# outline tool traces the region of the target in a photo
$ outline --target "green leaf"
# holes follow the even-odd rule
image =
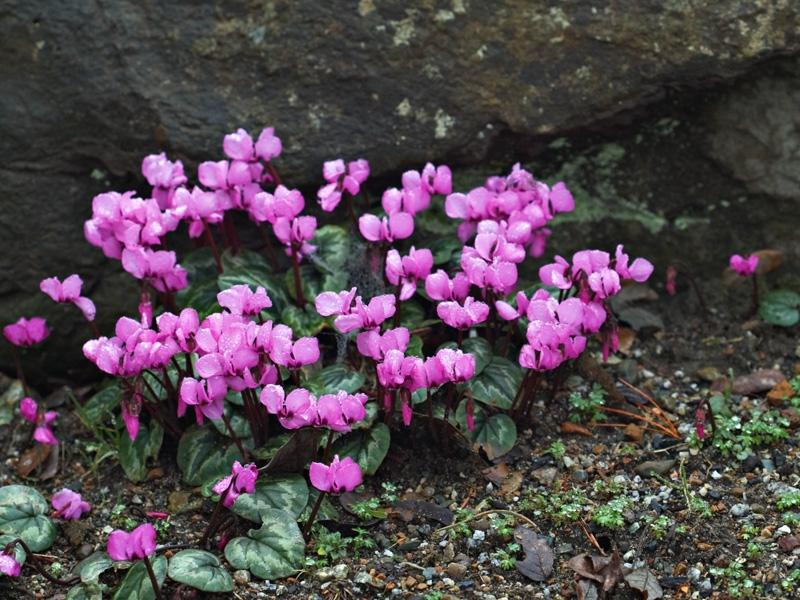
[[[7,425],[13,421],[15,409],[19,406],[20,401],[26,396],[22,382],[18,380],[12,380],[5,391],[0,398],[0,426]]]
[[[468,439],[478,446],[482,448],[489,458],[491,460],[506,453],[512,449],[517,439],[517,432],[515,422],[505,414],[500,413],[489,416],[486,410],[478,404],[473,404],[474,428],[470,432],[466,425],[466,410],[467,400],[465,399],[458,406],[455,417],[457,425]]]
[[[351,394],[356,392],[361,389],[365,382],[365,378],[363,374],[352,370],[342,363],[337,363],[324,368],[314,373],[305,383],[305,387],[316,395],[329,394],[334,394],[341,390]]]
[[[400,322],[402,326],[412,330],[422,326],[425,322],[425,311],[421,305],[412,299],[400,303],[400,312],[401,310]]]
[[[79,409],[85,419],[91,424],[100,424],[106,421],[108,417],[113,417],[115,413],[114,410],[119,404],[121,396],[121,391],[118,384],[114,382],[98,392],[88,399]]]
[[[189,549],[178,552],[170,559],[167,573],[170,578],[176,582],[185,584],[205,592],[232,592],[234,587],[232,578],[216,556],[206,551],[195,549]]]
[[[114,594],[111,600],[155,600],[156,596],[150,579],[143,561],[137,561],[129,570]],[[151,562],[153,570],[160,587],[163,586],[167,571],[167,559],[161,555],[157,557],[151,557]]]
[[[489,363],[478,376],[468,382],[474,399],[492,406],[506,410],[511,407],[522,380],[522,371],[519,366],[500,356],[494,356]]]
[[[390,446],[390,430],[384,423],[378,423],[369,429],[353,431],[343,436],[336,441],[333,446],[334,453],[341,457],[349,456],[358,463],[365,475],[374,475],[385,458]]]
[[[312,305],[307,305],[307,309],[304,310],[292,304],[285,307],[281,313],[281,322],[291,328],[296,338],[300,337],[313,336],[320,332],[326,325],[325,321],[314,309]]]
[[[86,583],[97,582],[101,574],[114,566],[114,562],[105,551],[96,551],[76,565],[72,571],[80,576],[81,582]]]
[[[324,273],[335,274],[343,271],[348,262],[352,259],[350,247],[351,243],[351,236],[343,227],[336,225],[327,225],[317,229],[312,243],[318,247],[311,258],[317,268]]]
[[[120,463],[128,479],[134,482],[140,482],[145,478],[147,471],[147,458],[157,459],[162,444],[164,432],[160,424],[151,421],[149,425],[142,422],[136,440],[132,441],[125,430],[120,433],[118,446]]]
[[[415,225],[422,232],[432,234],[439,238],[450,239],[457,239],[456,233],[458,225],[456,221],[446,216],[443,209],[444,203],[439,203],[438,208],[436,203],[432,203],[430,208],[415,215]]]
[[[323,499],[316,517],[316,521],[340,521],[340,516],[339,512],[335,507],[327,495]],[[310,514],[316,502],[320,492],[312,487],[309,491],[308,502],[298,520],[304,523],[310,518]]]
[[[71,588],[70,589],[67,594],[65,600],[103,600],[103,592],[106,588],[106,585],[95,582],[90,583],[81,583]]]
[[[215,482],[230,474],[232,463],[237,460],[241,461],[243,458],[233,442],[227,438],[223,438],[216,433],[213,428],[192,426],[182,436],[178,446],[177,461],[185,482],[189,485],[202,485]]]
[[[306,302],[312,303],[318,294],[323,291],[322,286],[322,277],[312,265],[304,264],[300,266],[300,274],[302,289]],[[293,269],[289,268],[284,275],[284,284],[289,296],[293,301],[297,300]],[[316,312],[313,307],[308,310],[316,315]]]
[[[230,423],[234,434],[241,440],[249,439],[251,435],[250,423],[240,410],[235,410],[231,405],[226,402],[224,406],[224,413]],[[227,437],[231,437],[226,424],[222,418],[211,421],[219,433]],[[237,391],[236,396],[240,395]]]
[[[289,474],[285,475],[263,476],[258,480],[253,494],[244,494],[238,497],[231,509],[234,513],[256,523],[261,523],[264,515],[272,509],[282,509],[291,514],[296,519],[306,506],[308,499],[308,486],[304,477],[298,474]]]
[[[252,251],[243,250],[235,256],[225,253],[222,258],[224,271],[217,279],[220,290],[225,290],[235,285],[246,284],[254,290],[259,286],[264,287],[273,303],[272,311],[277,315],[289,302],[289,298],[281,280],[271,272],[265,257]]]
[[[50,507],[42,495],[34,489],[23,485],[11,485],[0,488],[0,533],[21,538],[33,552],[41,552],[51,546],[57,534],[57,529],[51,520],[46,516],[50,511]]]
[[[423,348],[423,341],[421,337],[415,335],[410,337],[409,343],[406,351],[406,355],[411,356],[416,356],[424,359]]]
[[[180,309],[189,308],[194,308],[198,313],[200,320],[215,312],[218,312],[221,308],[217,301],[217,295],[220,291],[220,287],[216,279],[202,280],[192,284],[177,293],[176,298],[177,305]]]
[[[790,290],[779,289],[769,293],[762,299],[760,304],[759,313],[762,319],[771,324],[784,327],[790,327],[796,324],[800,321],[800,295]]]
[[[245,537],[234,538],[225,546],[225,557],[235,569],[248,569],[255,576],[264,579],[277,579],[291,575],[303,567],[305,542],[292,514],[278,509],[267,509],[263,515],[263,525],[258,529],[251,529]]]
[[[442,237],[434,240],[429,246],[433,255],[434,265],[445,265],[461,250],[462,245],[456,237]]]

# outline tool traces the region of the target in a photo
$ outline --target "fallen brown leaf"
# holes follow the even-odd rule
[[[493,484],[499,487],[509,474],[510,470],[507,464],[502,462],[486,468],[482,470],[483,475]]]
[[[625,327],[620,328],[618,333],[619,339],[619,344],[618,348],[619,352],[626,356],[630,354],[633,344],[636,339],[636,333],[633,329]]]
[[[622,566],[619,554],[615,551],[612,555],[608,556],[589,555],[583,554],[575,556],[568,561],[568,566],[573,570],[581,577],[595,581],[601,584],[603,592],[606,593],[615,587],[623,578]]]
[[[655,575],[650,569],[642,567],[631,572],[623,577],[630,587],[642,593],[646,600],[655,600],[663,597],[663,591]]]
[[[752,253],[760,257],[756,271],[757,274],[763,274],[771,272],[783,265],[784,255],[783,251],[772,249],[763,249]]]
[[[767,394],[767,401],[773,406],[782,406],[785,401],[793,397],[795,394],[794,390],[790,383],[785,379],[783,379],[774,386]]]
[[[46,460],[50,453],[51,448],[49,445],[37,444],[24,452],[17,464],[16,469],[17,475],[21,477],[26,478],[42,464]]]
[[[760,393],[771,389],[784,379],[783,375],[780,371],[769,369],[761,369],[749,374],[736,377],[733,381],[732,388],[732,393],[743,395],[750,395]]]
[[[425,518],[434,520],[444,525],[448,525],[453,522],[454,516],[450,509],[431,502],[420,500],[400,500],[393,505],[392,512],[398,514],[404,521],[409,522],[415,517],[420,516]]]
[[[576,589],[578,600],[599,600],[597,586],[589,580],[585,579],[582,579],[577,582]]]
[[[516,562],[516,567],[518,571],[533,581],[540,582],[546,581],[553,572],[554,555],[552,550],[545,539],[539,536],[527,527],[522,526],[515,528],[514,537],[525,552],[525,560]]]
[[[588,437],[592,437],[592,433],[585,427],[579,424],[567,421],[561,423],[560,428],[561,432],[567,434],[575,434],[582,435]]]
[[[800,540],[797,536],[791,535],[780,537],[777,543],[779,549],[784,552],[788,553],[800,546]]]
[[[624,434],[631,440],[637,443],[641,443],[643,441],[644,433],[644,429],[641,427],[633,423],[629,423],[624,429]]]

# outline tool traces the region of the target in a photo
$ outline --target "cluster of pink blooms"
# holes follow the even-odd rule
[[[287,394],[282,386],[268,383],[261,392],[260,401],[265,407],[268,413],[276,416],[283,427],[290,430],[306,427],[323,427],[339,433],[345,433],[351,431],[353,425],[363,420],[366,416],[365,404],[368,398],[364,393],[349,394],[343,390],[333,394],[327,394],[317,397],[305,388],[296,388]]]
[[[235,461],[232,466],[232,470],[231,475],[227,476],[215,484],[212,489],[214,493],[222,496],[222,502],[225,507],[230,508],[235,502],[238,497],[243,494],[251,494],[255,491],[255,487],[259,472],[255,464],[241,465],[240,461]]]
[[[359,231],[365,239],[371,242],[384,242],[389,243],[410,237],[414,230],[414,215],[426,209],[430,206],[432,196],[436,194],[446,195],[452,192],[452,181],[450,169],[446,166],[436,167],[428,162],[421,172],[407,171],[402,178],[402,189],[392,188],[385,191],[381,201],[385,216],[381,217],[368,213],[361,216],[358,221]]]
[[[755,254],[744,256],[735,254],[730,257],[729,264],[730,268],[739,275],[745,277],[753,275],[758,267],[759,261],[759,256]]]
[[[352,197],[359,193],[361,186],[369,176],[370,170],[368,161],[360,159],[346,163],[341,159],[324,162],[322,174],[327,184],[320,188],[317,195],[321,208],[327,212],[331,212],[338,206],[341,201],[343,193],[348,193]]]

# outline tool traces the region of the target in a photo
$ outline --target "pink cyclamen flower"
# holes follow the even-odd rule
[[[76,274],[68,276],[62,283],[57,277],[46,278],[40,282],[40,290],[59,303],[66,302],[70,302],[76,305],[82,312],[85,318],[89,321],[93,321],[96,313],[96,309],[94,304],[90,298],[81,296],[82,279]]]
[[[361,235],[367,240],[371,242],[392,242],[410,237],[414,230],[414,220],[412,214],[405,212],[397,212],[391,214],[387,217],[380,218],[372,214],[365,214],[359,217],[358,224]]]
[[[221,419],[224,411],[224,398],[227,392],[227,387],[223,377],[217,376],[199,380],[186,376],[181,383],[177,412],[178,417],[182,417],[185,413],[188,406],[194,406],[195,414],[198,425],[202,425],[205,417],[214,420]]]
[[[389,294],[374,297],[365,305],[360,296],[355,297],[356,289],[355,287],[348,291],[337,292],[324,292],[318,295],[315,300],[315,306],[319,314],[324,317],[335,315],[334,326],[340,333],[346,333],[359,329],[370,329],[378,327],[386,320],[394,315],[396,310],[395,297]]]
[[[744,256],[735,254],[730,257],[729,263],[730,267],[740,276],[750,276],[755,272],[759,262],[759,256],[754,254]]]
[[[621,278],[626,279],[631,279],[637,282],[641,283],[647,280],[654,270],[654,266],[647,260],[643,258],[637,258],[629,265],[629,256],[623,252],[623,245],[617,245],[615,253],[615,263],[614,268]]]
[[[311,216],[300,216],[291,220],[282,217],[277,219],[273,225],[273,231],[280,242],[285,245],[287,254],[291,254],[293,249],[301,256],[307,256],[317,248],[309,243],[313,238],[316,230],[317,222],[315,217]]]
[[[321,492],[337,494],[352,491],[362,483],[363,478],[361,468],[352,458],[346,457],[340,460],[338,455],[335,455],[329,466],[315,461],[310,464],[309,474],[312,485]]]
[[[453,348],[442,348],[433,356],[425,360],[425,370],[428,386],[440,385],[446,382],[459,383],[469,381],[475,374],[476,365],[474,355]]]
[[[149,155],[144,158],[141,167],[142,174],[153,188],[153,196],[162,210],[173,208],[172,200],[175,190],[187,182],[183,165],[180,160],[173,162],[168,159],[166,154],[162,153]]]
[[[69,489],[65,488],[52,495],[51,504],[57,515],[65,520],[79,520],[83,515],[91,510],[91,505],[82,499],[81,495]]]
[[[399,350],[404,353],[407,348],[410,338],[410,333],[408,329],[403,327],[396,328],[387,330],[383,333],[377,328],[364,331],[358,334],[356,339],[358,351],[363,355],[377,361],[383,360],[384,354],[390,350]]]
[[[274,127],[267,127],[261,131],[258,139],[255,144],[255,152],[257,156],[266,162],[278,157],[282,151],[282,140],[274,134]]]
[[[223,308],[227,308],[232,314],[251,316],[259,314],[261,311],[272,306],[272,302],[265,290],[262,286],[258,286],[255,292],[246,284],[232,286],[232,287],[217,294],[217,301]]]
[[[10,577],[19,577],[21,572],[21,565],[17,560],[13,550],[7,553],[4,549],[0,551],[0,573]]]
[[[121,402],[121,414],[129,438],[132,442],[137,438],[140,428],[140,417],[143,401],[144,401],[140,393],[136,392],[131,398],[123,398]]]
[[[24,347],[29,347],[42,341],[49,336],[49,331],[45,319],[40,317],[32,317],[31,319],[21,318],[15,323],[7,325],[3,328],[3,333],[6,339],[15,346]]]
[[[433,257],[430,249],[423,249],[417,250],[413,245],[407,256],[401,257],[398,251],[394,249],[389,250],[386,256],[385,271],[387,279],[392,285],[401,287],[399,297],[402,302],[408,299],[416,292],[417,281],[426,278],[430,273],[433,263]]]
[[[484,322],[488,318],[489,312],[489,306],[469,296],[466,299],[463,304],[454,301],[442,302],[437,305],[437,314],[442,321],[451,327],[458,329],[468,329],[477,324]]]
[[[156,546],[156,531],[152,524],[146,523],[137,527],[129,533],[122,530],[114,530],[109,536],[107,544],[107,552],[112,560],[121,561],[128,561],[140,559],[151,556],[155,554]]]
[[[320,353],[318,341],[316,337],[303,337],[293,342],[290,338],[282,337],[277,337],[273,339],[269,355],[272,361],[276,364],[291,369],[297,369],[303,366],[315,363],[320,358]]]
[[[444,270],[440,269],[433,273],[427,276],[425,282],[425,290],[427,294],[432,300],[445,301],[452,301],[463,302],[469,294],[469,290],[471,285],[468,276],[462,272],[456,273],[451,280]]]
[[[39,407],[36,401],[29,397],[25,397],[20,402],[20,413],[24,419],[35,425],[33,437],[36,441],[46,445],[57,445],[58,441],[52,430],[52,425],[59,415],[54,411],[40,411]]]
[[[275,384],[268,384],[262,389],[259,400],[266,408],[268,413],[276,415],[279,421],[284,428],[291,430],[313,425],[314,421],[313,409],[316,404],[316,397],[304,388],[296,388],[286,395],[283,387]]]
[[[305,201],[300,190],[291,189],[279,184],[273,193],[265,192],[257,192],[248,206],[248,212],[253,220],[260,223],[268,222],[274,225],[280,217],[291,221],[303,211],[305,205]]]
[[[327,212],[333,211],[341,201],[342,195],[346,191],[353,197],[359,193],[361,184],[368,178],[370,172],[368,160],[360,159],[348,163],[346,167],[342,158],[337,160],[325,162],[323,166],[323,176],[328,183],[318,191],[318,200],[322,209]]]
[[[224,494],[223,504],[226,508],[230,508],[235,502],[238,497],[243,494],[252,494],[255,490],[255,486],[259,471],[256,465],[252,463],[243,466],[239,461],[234,461],[232,468],[232,473],[215,484],[212,489],[214,493],[221,495]]]
[[[366,418],[366,412],[365,405],[368,397],[364,393],[352,394],[340,390],[337,394],[326,394],[319,397],[316,404],[316,426],[325,427],[337,432],[344,433],[351,431],[352,425],[361,421]]]

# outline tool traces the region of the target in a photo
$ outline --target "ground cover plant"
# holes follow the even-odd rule
[[[88,324],[82,352],[107,379],[98,392],[74,405],[75,416],[96,436],[92,447],[97,463],[115,455],[130,482],[145,482],[152,461],[165,452],[173,454],[184,485],[198,488],[209,514],[181,539],[170,536],[171,513],[159,511],[111,512],[103,547],[61,572],[42,556],[60,533],[95,510],[76,490],[62,489],[48,500],[31,486],[15,484],[0,488],[0,571],[9,579],[36,573],[55,585],[70,586],[66,598],[161,598],[164,587],[230,594],[236,585],[231,571],[268,581],[326,568],[349,552],[371,552],[377,544],[365,530],[404,505],[391,481],[384,481],[380,494],[367,494],[368,481],[382,466],[394,441],[415,440],[445,457],[466,447],[482,460],[494,461],[510,453],[537,414],[552,406],[576,372],[594,372],[590,388],[570,391],[564,433],[590,434],[589,427],[655,434],[696,452],[709,446],[722,456],[746,460],[755,450],[788,438],[789,418],[775,409],[734,415],[729,388],[698,403],[690,430],[681,433],[659,402],[630,383],[625,390],[639,399],[635,407],[611,406],[619,392],[591,355],[607,360],[620,349],[620,325],[612,304],[627,284],[643,284],[654,270],[645,258],[630,258],[621,244],[611,251],[589,249],[548,259],[546,244],[555,217],[575,207],[565,182],[542,183],[519,165],[471,190],[454,191],[452,171],[442,164],[404,173],[399,187],[384,190],[379,200],[368,195],[370,169],[366,159],[326,161],[315,203],[282,181],[279,170],[282,142],[269,127],[254,140],[244,129],[223,137],[224,160],[201,163],[191,184],[182,164],[161,154],[145,157],[141,172],[152,189],[148,198],[111,191],[95,196],[84,231],[87,240],[139,282],[138,314],[119,318],[112,336],[94,327],[98,307],[83,294],[80,275],[43,279],[40,292],[81,312]],[[546,581],[553,569],[552,549],[536,531],[538,519],[582,527],[601,556],[577,555],[570,560],[580,594],[606,593],[620,580],[651,598],[658,597],[648,569],[622,567],[619,556],[602,548],[597,531],[623,531],[636,504],[621,481],[596,480],[591,492],[558,482],[519,496],[514,507],[482,506],[441,517],[447,539],[481,541],[488,529],[500,543],[490,559],[504,572],[515,568],[532,581]],[[27,384],[24,365],[52,332],[41,317],[28,315],[3,329],[14,350],[22,394],[18,406],[21,420],[30,424],[29,456],[39,466],[60,448],[59,423],[66,415],[50,409]],[[761,303],[755,273],[759,258],[734,256],[730,268],[753,282],[751,315],[773,305],[769,293]],[[710,516],[710,504],[690,490],[682,466],[677,479],[663,484],[685,498],[687,511]],[[671,539],[676,524],[665,514],[647,514],[641,524],[655,540]],[[749,590],[736,561],[712,573],[734,590]],[[566,445],[558,439],[541,451],[562,465],[571,460]],[[789,494],[777,506],[790,513],[797,500]],[[186,234],[195,248],[183,253],[169,249],[181,245]],[[488,528],[472,528],[488,518]]]

